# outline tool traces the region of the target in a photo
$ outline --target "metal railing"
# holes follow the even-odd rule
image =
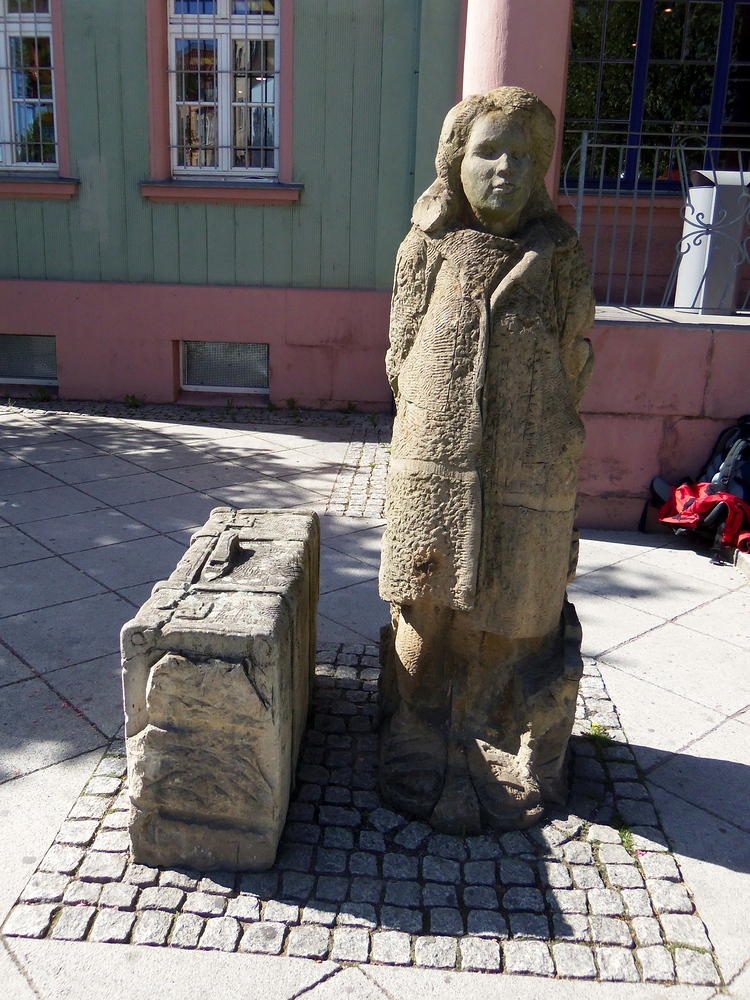
[[[713,247],[723,246],[721,266],[728,272],[725,299],[737,285],[739,308],[746,309],[750,295],[750,236],[746,236],[750,214],[750,151],[746,148],[730,148],[707,145],[705,138],[669,139],[664,144],[639,144],[593,141],[589,132],[582,132],[580,143],[568,158],[563,175],[563,189],[567,203],[560,206],[561,213],[574,224],[592,266],[597,301],[603,305],[644,306],[672,306],[682,260],[691,252],[708,264]],[[695,198],[690,177],[694,170],[702,170],[704,185],[718,184],[728,170],[734,172],[736,182],[732,205],[725,200],[711,216]],[[700,307],[706,277],[705,271],[699,280],[692,306]]]

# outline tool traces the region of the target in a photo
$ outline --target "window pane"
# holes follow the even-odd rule
[[[177,39],[176,47],[177,100],[214,102],[216,98],[216,40]]]
[[[16,162],[35,163],[55,163],[54,118],[52,104],[17,102],[13,102],[14,135],[16,146]]]
[[[583,0],[583,2],[576,2],[574,6],[571,36],[571,54],[573,59],[588,58],[599,59],[601,52],[601,46],[603,27],[604,0]]]
[[[750,125],[750,65],[733,67],[730,71],[727,94],[725,117],[725,132],[732,132],[732,126],[741,124],[746,126]],[[747,129],[743,129],[744,134],[747,135]]]
[[[569,69],[566,105],[566,119],[570,120],[585,119],[594,119],[596,112],[599,72],[598,64],[571,62]]]
[[[180,105],[178,109],[178,163],[182,166],[216,166],[216,115],[215,108],[208,106],[200,106]]]
[[[717,51],[722,10],[722,4],[701,2],[692,2],[689,6],[685,51],[685,59],[715,62],[717,58]]]
[[[8,13],[31,13],[44,14],[49,13],[49,0],[8,0]]]
[[[714,67],[692,64],[673,65],[665,64],[650,65],[648,72],[644,119],[668,123],[677,122],[708,122],[713,85]]]
[[[175,14],[212,14],[216,13],[216,0],[174,0]]]
[[[275,0],[233,0],[233,14],[256,14],[260,13],[275,14]]]
[[[683,0],[673,0],[669,3],[657,3],[654,10],[651,51],[650,55],[651,59],[663,59],[678,60],[682,58],[684,32],[687,9],[687,3]]]
[[[621,2],[611,2],[609,6],[607,24],[605,50],[605,57],[615,59],[634,59],[637,39],[640,8],[640,0],[621,0]]]
[[[633,64],[623,64],[611,63],[603,66],[599,117],[611,121],[622,121],[627,122],[629,118],[633,84]]]
[[[736,7],[731,58],[731,62],[750,61],[750,3],[739,3]]]

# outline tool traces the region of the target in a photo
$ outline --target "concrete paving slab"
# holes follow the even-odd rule
[[[662,789],[652,786],[654,800],[686,881],[690,887],[698,912],[708,928],[710,938],[717,952],[724,977],[730,979],[746,966],[750,957],[750,834]]]
[[[31,492],[59,485],[59,481],[45,472],[30,465],[19,466],[0,470],[0,495],[7,497],[20,493]]]
[[[258,481],[261,477],[256,469],[252,469],[240,463],[223,461],[213,461],[205,464],[188,466],[164,471],[165,476],[193,490],[211,492],[217,488],[252,483]]]
[[[63,604],[54,615],[47,609],[25,613],[0,620],[0,636],[8,646],[40,673],[91,660],[119,649],[119,633],[123,623],[132,617],[132,605],[114,594],[106,593]]]
[[[706,708],[695,702],[671,693],[666,697],[664,689],[634,676],[629,672],[609,666],[606,658],[599,662],[605,685],[623,720],[624,728],[640,766],[647,770],[663,762],[666,754],[674,753],[714,729],[725,720],[720,712]]]
[[[651,771],[649,777],[651,782],[697,806],[707,810],[717,817],[727,819],[750,834],[750,740],[747,728],[738,722],[729,719],[700,739],[691,744],[688,751],[677,755]]]
[[[75,708],[69,703],[64,702],[40,680],[35,678],[4,687],[0,704],[0,783],[38,770],[104,745],[107,740],[83,717],[78,715]]]
[[[680,625],[668,623],[662,627],[636,638],[625,646],[607,653],[601,658],[602,662],[622,670],[696,703],[729,716],[750,704],[750,673],[747,669],[747,652],[734,645],[695,632]]]
[[[221,505],[221,501],[214,496],[208,496],[200,491],[179,496],[134,503],[120,507],[122,513],[161,533],[167,533],[186,528],[195,528],[205,523],[213,508]]]
[[[132,604],[136,608],[140,608],[145,602],[151,594],[153,587],[153,583],[148,583],[140,584],[133,587],[129,587],[117,592],[117,594]],[[188,546],[191,532],[186,532],[187,540],[183,548],[183,552]]]
[[[81,997],[91,997],[97,1000],[152,1000],[156,994],[162,1000],[182,1000],[208,997],[215,1000],[273,1000],[292,1000],[337,970],[335,963],[286,958],[281,960],[259,955],[229,954],[213,951],[196,952],[171,949],[70,942],[15,940],[10,942],[9,949],[26,972],[43,1000],[69,1000]]]
[[[358,968],[350,967],[339,971],[309,992],[304,995],[304,1000],[389,1000],[386,994]]]
[[[33,675],[31,669],[9,650],[0,643],[0,686],[4,686],[22,680],[30,679]]]
[[[111,506],[122,506],[130,503],[177,496],[190,492],[189,488],[155,472],[142,472],[137,474],[104,481],[97,481],[78,484],[79,489]]]
[[[71,486],[56,486],[52,488],[23,494],[18,494],[8,498],[0,498],[0,517],[10,524],[22,525],[46,519],[101,509],[103,503]]]
[[[90,577],[58,556],[5,567],[0,575],[0,618],[55,605],[104,592],[104,588]]]
[[[666,623],[664,619],[631,606],[618,603],[589,590],[584,590],[573,584],[568,590],[569,598],[574,604],[583,627],[583,639],[582,650],[585,655],[597,657],[635,638],[660,627]]]
[[[127,515],[111,508],[105,508],[84,513],[68,514],[62,517],[53,517],[27,524],[24,530],[35,539],[47,546],[58,554],[65,554],[108,545],[153,534],[149,527]],[[95,497],[91,499],[101,504]]]
[[[64,668],[45,675],[47,681],[71,706],[80,711],[107,736],[114,737],[123,723],[121,664],[119,652],[84,663]]]
[[[0,925],[29,878],[48,850],[58,830],[91,774],[101,756],[101,751],[97,750],[76,757],[0,785],[0,856],[2,860],[3,877],[0,881]]]
[[[0,450],[0,469],[16,468],[25,464],[19,459],[4,450]],[[6,443],[4,436],[3,439],[2,437],[3,443]]]
[[[318,469],[306,471],[286,472],[277,472],[276,475],[284,482],[319,495],[322,498],[328,498],[337,480],[340,467],[329,467],[325,470]]]
[[[120,591],[144,583],[152,583],[168,576],[184,553],[186,547],[165,536],[152,536],[147,538],[129,541],[70,554],[68,560],[95,580],[114,590]]]
[[[321,537],[324,542],[328,543],[336,537],[350,533],[368,530],[376,527],[383,528],[386,522],[381,518],[375,518],[337,515],[327,512],[321,519]]]
[[[674,571],[652,564],[638,556],[603,568],[595,574],[588,574],[576,580],[576,588],[599,594],[619,603],[631,606],[669,620],[726,593],[725,587],[686,575],[677,575]]]
[[[138,445],[137,441],[123,449],[113,445],[113,449],[130,463],[152,471],[164,472],[168,470],[189,467],[196,467],[202,464],[210,464],[213,460],[213,456],[203,448],[169,441],[162,437],[154,437],[150,447],[143,448]]]
[[[673,543],[667,546],[652,549],[638,556],[639,561],[648,566],[680,576],[688,576],[728,590],[735,590],[747,584],[743,574],[729,563],[712,564],[710,550],[706,548],[696,549],[694,545],[686,541],[675,540],[677,544]]]
[[[49,467],[44,469],[51,475],[57,476],[57,471],[52,465],[73,460],[84,460],[94,458],[101,455],[99,449],[88,443],[80,441],[66,434],[54,433],[45,430],[43,438],[36,443],[22,444],[13,447],[13,452],[16,456],[24,461],[38,466]]]
[[[384,527],[380,525],[372,528],[364,528],[354,533],[335,535],[326,539],[325,544],[329,548],[374,566],[377,572],[380,566],[381,548],[381,543]]]
[[[746,651],[750,645],[750,589],[745,587],[691,611],[675,619],[675,624],[683,626],[692,630],[737,646]]]
[[[45,558],[50,555],[50,550],[40,545],[21,530],[10,525],[5,527],[0,527],[0,567],[10,566]]]
[[[123,476],[136,475],[141,471],[139,466],[113,455],[104,454],[98,449],[91,449],[96,452],[93,457],[71,459],[60,461],[54,460],[54,467],[50,470],[55,477],[70,485],[99,481],[105,481]]]
[[[321,570],[320,577],[321,595],[340,590],[376,578],[378,568],[371,563],[347,555],[331,547],[326,543],[321,546]]]
[[[319,610],[317,634],[318,642],[325,643],[334,643],[359,644],[375,641],[366,635],[359,633],[324,615]]]
[[[714,989],[701,987],[591,982],[572,980],[539,979],[533,976],[513,975],[491,976],[480,973],[401,969],[390,967],[368,966],[366,975],[385,991],[390,1000],[451,1000],[518,1000],[581,1000],[705,1000],[714,995]]]
[[[739,1000],[750,1000],[750,965],[748,965],[733,978],[728,984],[728,995]]]
[[[379,642],[380,627],[390,621],[390,609],[388,603],[380,599],[377,590],[377,578],[373,579],[322,595],[319,602],[319,612],[326,617],[365,637],[368,642]]]
[[[281,480],[263,477],[243,486],[226,487],[213,490],[212,494],[219,502],[238,507],[278,508],[303,507],[316,510],[325,504],[320,495]]]
[[[19,967],[16,960],[5,947],[4,941],[0,937],[0,983],[2,983],[2,992],[3,1000],[39,1000],[39,995],[33,990],[24,974]]]
[[[577,571],[577,578],[588,573],[640,555],[658,546],[670,544],[675,536],[647,535],[639,532],[611,531],[583,528],[580,533],[581,541]]]

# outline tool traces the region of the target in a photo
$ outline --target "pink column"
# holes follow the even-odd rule
[[[551,195],[557,192],[559,173],[570,33],[572,14],[572,0],[466,0],[466,23],[462,94],[466,96],[504,85],[521,86],[535,93],[550,107],[558,123],[558,147],[547,177],[547,185]]]

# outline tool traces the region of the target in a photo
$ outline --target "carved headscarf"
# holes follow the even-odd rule
[[[498,87],[485,94],[469,96],[451,109],[446,116],[441,133],[435,162],[437,178],[418,200],[414,207],[412,222],[426,233],[435,233],[453,225],[476,226],[476,221],[465,196],[460,178],[461,166],[472,127],[479,118],[489,113],[498,112],[510,122],[518,124],[528,137],[534,174],[534,182],[531,194],[521,217],[519,228],[523,228],[530,220],[554,210],[544,185],[544,177],[551,161],[555,145],[555,119],[549,108],[535,95],[519,87]]]

